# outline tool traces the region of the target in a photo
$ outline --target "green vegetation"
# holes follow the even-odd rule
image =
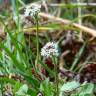
[[[80,0],[75,1],[75,3],[71,0],[71,2],[67,2],[66,0],[50,0],[46,1],[30,0],[0,0],[0,57],[0,96],[95,96],[96,94],[96,32],[96,13],[95,15],[96,10],[96,6],[91,5],[89,6],[84,3],[84,0],[81,2],[85,4],[84,6],[80,3]],[[95,4],[94,0],[91,4]],[[81,5],[78,6],[79,2]]]

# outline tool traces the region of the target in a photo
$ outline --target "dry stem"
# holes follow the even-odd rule
[[[39,13],[40,16],[48,19],[52,19],[54,21],[60,22],[64,24],[69,25],[71,24],[71,26],[75,27],[81,30],[82,31],[87,33],[93,36],[94,37],[96,37],[96,30],[94,30],[90,28],[84,26],[76,23],[72,23],[70,20],[64,19],[50,15],[50,14],[43,13]]]

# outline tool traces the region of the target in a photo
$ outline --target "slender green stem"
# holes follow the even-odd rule
[[[30,33],[29,36],[29,50],[31,47],[31,43],[30,45],[31,40]]]
[[[59,91],[58,86],[59,82],[58,77],[58,69],[57,58],[55,57],[53,57],[53,62],[55,66],[54,65],[55,73],[55,80],[56,90],[55,88],[56,92],[56,96],[59,96]]]
[[[35,17],[36,23],[36,40],[37,46],[36,44],[37,51],[36,64],[38,64],[39,56],[39,38],[38,31],[39,27],[38,20],[38,15],[37,13]]]
[[[73,71],[76,65],[80,59],[80,57],[81,57],[83,53],[87,42],[85,42],[81,48],[80,47],[79,51],[75,56],[75,58],[70,69],[72,71]]]
[[[57,96],[59,96],[58,85],[58,67],[57,62],[55,66],[56,68],[55,67],[56,74],[56,78],[55,76],[56,84],[56,88]]]

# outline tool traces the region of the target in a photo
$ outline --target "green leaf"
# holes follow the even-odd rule
[[[19,89],[21,86],[21,84],[17,82],[16,83],[14,86],[13,91],[15,94]]]
[[[93,96],[94,86],[94,84],[90,83],[84,83],[80,86],[82,87],[77,88],[79,89],[77,90],[73,93],[72,92],[71,96]]]
[[[71,81],[73,82],[68,82],[61,87],[61,91],[66,92],[72,91],[80,86],[80,83],[79,83],[75,81]]]
[[[91,83],[88,83],[84,84],[81,88],[81,90],[79,96],[92,96],[94,88],[94,84]]]
[[[31,85],[32,85],[33,88],[38,89],[39,85],[40,82],[35,78],[22,74],[24,76],[24,80],[25,78],[27,82]]]
[[[28,86],[25,84],[23,85],[22,85],[16,93],[16,95],[21,96],[22,96],[26,95],[28,90]]]
[[[28,92],[27,93],[31,95],[29,96],[36,96],[37,95],[37,91],[34,89],[28,89]]]
[[[7,47],[6,47],[1,43],[0,42],[0,47],[3,48],[8,55],[11,59],[12,60],[14,65],[20,70],[24,72],[25,68],[22,63],[21,65],[16,59],[13,54],[9,51]]]
[[[53,88],[52,83],[50,83],[48,78],[42,82],[40,86],[40,89],[43,93],[44,91],[44,96],[53,96],[54,92],[53,94]]]

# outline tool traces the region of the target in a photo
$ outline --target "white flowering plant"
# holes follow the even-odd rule
[[[96,82],[96,38],[92,38],[95,36],[95,28],[96,24],[90,24],[92,23],[96,23],[96,18],[95,14],[89,14],[91,11],[91,5],[87,7],[88,4],[77,6],[75,3],[75,7],[73,3],[64,2],[69,0],[54,0],[55,4],[53,4],[53,0],[0,0],[0,96],[67,96],[95,96],[96,92],[95,88]],[[85,14],[84,13],[88,12],[88,15],[84,16],[79,16],[78,12],[73,9],[76,7],[83,9],[81,13]],[[82,24],[77,23],[77,19],[82,19]],[[80,30],[80,38],[78,41],[78,34]],[[92,12],[96,10],[94,5]],[[86,32],[81,40],[83,32]],[[70,4],[72,4],[72,8],[73,12],[71,10]],[[87,24],[92,28],[87,28]],[[87,36],[87,33],[93,36]],[[96,0],[88,0],[89,1],[96,1]],[[87,0],[83,0],[84,2]],[[88,22],[91,20],[92,22]],[[86,7],[81,6],[87,6]],[[77,0],[72,0],[75,1]]]
[[[58,44],[55,42],[48,42],[41,50],[41,56],[45,57],[43,58],[48,58],[48,57],[52,58],[52,56],[58,57],[60,54]]]
[[[58,61],[57,57],[58,58],[60,54],[58,43],[54,42],[48,42],[41,50],[41,55],[46,61],[47,58],[51,58],[52,60],[52,62],[54,65],[55,78],[56,88],[55,88],[57,96],[59,96],[58,82],[58,64],[57,59]]]
[[[25,7],[24,16],[28,17],[26,16],[36,17],[34,16],[38,15],[39,11],[40,13],[41,5],[35,4],[33,4]]]
[[[38,20],[39,22],[38,14],[40,11],[41,7],[42,6],[34,3],[28,6],[26,6],[24,14],[25,17],[29,16],[33,18],[35,20],[36,26],[36,41],[37,47],[36,45],[37,53],[37,54],[35,62],[35,66],[37,66],[40,55],[39,57],[39,40],[38,31],[39,25]]]

